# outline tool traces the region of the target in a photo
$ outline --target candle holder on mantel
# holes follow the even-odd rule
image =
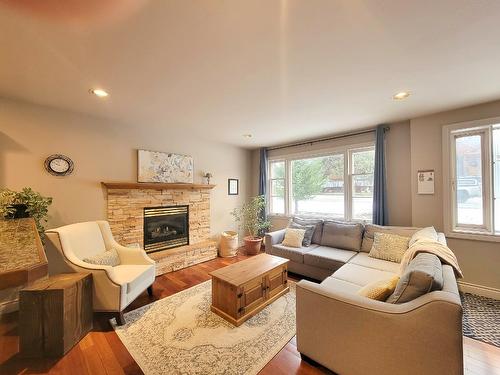
[[[210,184],[210,180],[213,176],[212,173],[208,172],[206,172],[203,177],[205,177],[207,179],[207,183],[208,185]]]

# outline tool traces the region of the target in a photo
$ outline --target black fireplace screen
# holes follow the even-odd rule
[[[172,248],[189,244],[189,206],[184,206],[152,207],[144,208],[144,249],[148,253]]]

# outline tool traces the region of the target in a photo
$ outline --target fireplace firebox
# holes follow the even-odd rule
[[[144,250],[148,253],[169,249],[189,244],[189,206],[185,205],[181,206],[153,207],[144,208]]]

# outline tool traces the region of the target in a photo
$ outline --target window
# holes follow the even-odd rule
[[[269,201],[270,207],[270,212],[277,214],[285,214],[285,161],[271,161],[270,164],[270,197]]]
[[[369,149],[354,150],[350,152],[351,158],[350,156],[352,176],[352,219],[358,220],[371,221],[372,217],[373,194],[374,174],[374,148],[367,148]]]
[[[445,165],[444,164],[445,174],[444,189],[445,199],[445,224],[448,234],[480,236],[500,236],[500,206],[499,202],[500,192],[500,118],[446,126],[443,131],[444,139],[446,143],[443,148]]]
[[[371,221],[372,217],[374,159],[374,149],[373,144],[361,147],[337,149],[331,152],[314,155],[299,156],[293,155],[283,159],[275,160],[271,159],[269,163],[269,213],[277,215],[289,215],[316,216],[350,220]]]

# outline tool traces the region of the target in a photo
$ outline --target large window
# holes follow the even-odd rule
[[[269,213],[276,215],[294,215],[327,217],[351,220],[371,221],[372,217],[374,156],[374,147],[370,145],[361,147],[340,149],[327,153],[303,156],[293,156],[277,159],[269,159]]]
[[[444,148],[445,172],[444,190],[445,194],[445,223],[448,234],[464,234],[495,237],[500,235],[500,119],[495,119],[446,126],[443,133],[446,144]]]

